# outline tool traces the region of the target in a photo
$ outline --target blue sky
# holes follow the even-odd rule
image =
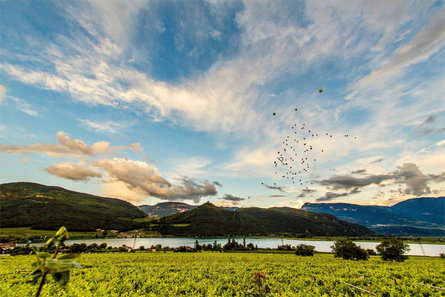
[[[0,9],[0,182],[31,181],[99,195],[122,198],[137,205],[171,201],[198,203],[210,201],[219,205],[256,206],[260,207],[281,206],[299,207],[305,202],[347,202],[365,204],[388,205],[413,197],[445,195],[445,4],[440,1],[224,1],[1,1]]]

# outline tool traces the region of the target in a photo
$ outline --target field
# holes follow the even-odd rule
[[[378,296],[445,296],[445,292],[428,286],[445,287],[445,267],[443,258],[411,257],[403,263],[385,262],[375,256],[368,261],[362,262],[334,259],[332,254],[318,254],[314,257],[300,257],[289,254],[263,254],[213,253],[209,252],[197,253],[147,252],[147,253],[100,254],[82,254],[78,262],[82,265],[83,269],[72,269],[71,279],[66,287],[61,288],[51,279],[45,285],[41,296],[221,296],[246,296],[247,292],[254,289],[252,278],[254,272],[265,272],[267,276],[267,283],[271,289],[270,296],[369,296],[369,293],[362,292],[347,285],[346,282],[367,290],[371,289]],[[0,295],[9,297],[18,296],[32,296],[38,287],[27,282],[30,278],[27,272],[31,270],[30,264],[34,260],[33,256],[0,257],[0,273],[2,280],[0,284]],[[423,287],[420,283],[428,285]]]

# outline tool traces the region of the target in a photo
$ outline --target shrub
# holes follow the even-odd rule
[[[402,240],[395,238],[390,238],[392,239],[387,239],[382,241],[376,248],[379,253],[382,257],[382,259],[386,261],[387,260],[391,261],[393,260],[398,262],[402,262],[408,258],[404,253],[409,250],[409,245],[404,243],[403,242]]]
[[[314,255],[315,247],[310,245],[301,244],[296,247],[296,255],[303,256],[312,256]]]
[[[361,248],[354,243],[350,240],[345,239],[342,239],[335,241],[333,246],[331,246],[333,253],[334,253],[334,257],[340,257],[346,260],[367,260],[369,257],[367,251]]]
[[[439,257],[445,259],[445,253],[441,253],[440,252]]]
[[[377,255],[376,251],[373,249],[368,249],[366,250],[368,254],[369,255]]]

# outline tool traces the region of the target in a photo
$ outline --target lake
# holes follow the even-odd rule
[[[193,247],[196,240],[198,240],[199,244],[212,244],[215,240],[223,246],[228,240],[224,238],[207,238],[203,239],[197,238],[119,238],[115,239],[81,239],[67,240],[64,244],[71,245],[74,243],[85,243],[88,245],[95,243],[100,244],[105,242],[108,246],[119,247],[125,244],[128,246],[138,248],[142,246],[149,248],[153,245],[162,244],[160,245],[170,247],[189,246]],[[305,244],[315,246],[315,250],[319,252],[331,252],[331,247],[334,243],[334,241],[316,241],[273,238],[246,238],[246,244],[251,243],[258,246],[258,248],[277,248],[278,245],[288,244],[294,246],[301,244]],[[410,251],[405,254],[409,255],[430,256],[439,256],[440,253],[445,253],[445,245],[437,244],[409,244]],[[356,244],[365,249],[374,249],[380,243],[376,242],[356,242]],[[243,238],[241,237],[236,239],[239,243],[243,243]]]

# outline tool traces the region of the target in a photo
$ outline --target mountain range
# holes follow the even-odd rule
[[[188,236],[247,235],[332,236],[340,235],[349,236],[369,235],[375,232],[402,235],[417,235],[444,236],[444,213],[445,197],[408,199],[391,207],[375,206],[365,206],[342,203],[306,203],[301,210],[286,207],[258,208],[225,208],[206,203],[200,206],[176,202],[166,202],[151,206],[145,205],[137,207],[123,200],[96,196],[72,191],[56,186],[47,186],[34,183],[19,182],[0,185],[0,224],[1,228],[12,227],[30,227],[34,229],[53,230],[63,225],[73,231],[92,231],[96,229],[118,230],[122,231],[139,228],[144,228],[158,231],[163,235]]]
[[[436,197],[438,198],[425,197],[405,200],[389,207],[385,206],[367,206],[344,203],[307,203],[303,205],[302,210],[331,214],[342,220],[359,224],[365,226],[378,233],[384,234],[405,235],[438,236],[445,236],[445,218],[444,214],[445,206],[445,197]]]

